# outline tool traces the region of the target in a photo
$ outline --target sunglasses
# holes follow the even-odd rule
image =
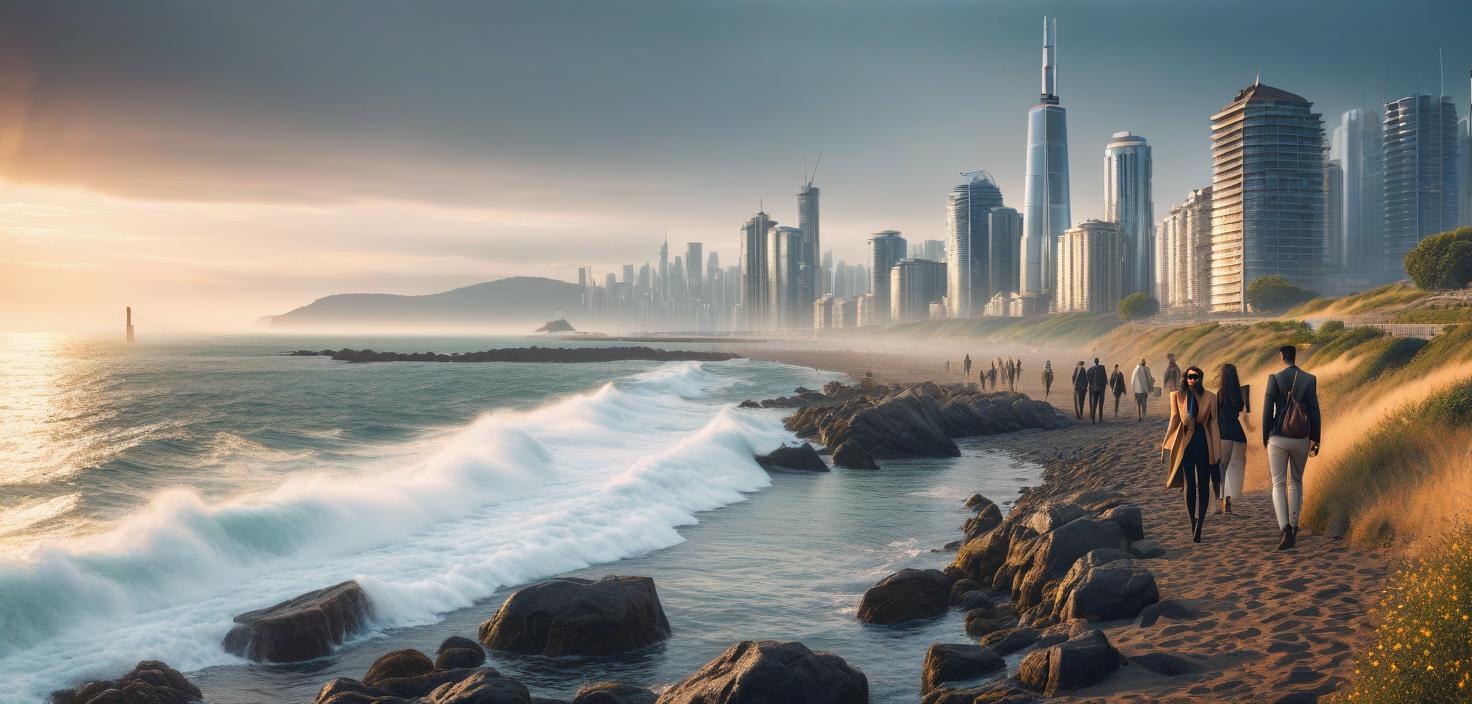
[[[1185,376],[1185,379],[1190,380],[1197,380],[1201,379],[1201,376],[1196,374],[1190,374]]]

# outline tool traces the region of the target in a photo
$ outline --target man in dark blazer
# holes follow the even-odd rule
[[[1083,417],[1085,401],[1088,393],[1088,370],[1084,365],[1084,361],[1079,361],[1074,369],[1072,377],[1074,393],[1075,410],[1077,419],[1082,421]]]
[[[1267,450],[1275,512],[1281,533],[1280,550],[1294,547],[1299,526],[1299,518],[1303,497],[1302,481],[1307,459],[1319,453],[1321,434],[1321,417],[1315,376],[1296,367],[1296,346],[1283,346],[1280,351],[1285,367],[1268,377],[1262,409],[1263,442]],[[1291,399],[1296,400],[1309,418],[1308,436],[1300,438],[1288,437],[1282,426]]]
[[[1099,358],[1095,357],[1093,366],[1088,369],[1087,373],[1088,379],[1089,413],[1091,423],[1101,423],[1104,418],[1104,401],[1108,384],[1108,371],[1100,362]]]

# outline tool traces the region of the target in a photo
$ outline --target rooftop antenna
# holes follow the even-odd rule
[[[1446,97],[1444,77],[1444,53],[1443,49],[1440,45],[1438,48],[1439,70],[1439,97]]]

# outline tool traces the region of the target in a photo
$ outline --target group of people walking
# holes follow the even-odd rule
[[[997,390],[999,382],[1010,391],[1016,391],[1016,383],[1022,372],[1022,361],[1017,359],[999,357],[992,361],[989,369],[985,370],[977,369],[976,380],[983,389]],[[972,381],[973,360],[968,353],[962,361],[963,377],[968,384]],[[947,371],[949,371],[949,362],[947,362]]]
[[[1222,502],[1218,513],[1231,513],[1231,500],[1240,496],[1245,471],[1247,438],[1243,422],[1251,423],[1250,386],[1242,386],[1235,365],[1225,364],[1220,368],[1217,392],[1207,391],[1204,371],[1194,365],[1184,370],[1179,388],[1170,391],[1171,413],[1162,449],[1168,464],[1167,488],[1183,488],[1194,541],[1200,542],[1211,496],[1214,492]],[[1279,550],[1295,547],[1303,496],[1302,482],[1307,459],[1320,451],[1321,420],[1315,376],[1296,367],[1297,348],[1290,345],[1279,349],[1284,367],[1267,378],[1261,411],[1262,441],[1267,450],[1273,504],[1280,533]],[[1171,377],[1167,369],[1167,386]]]
[[[1104,423],[1106,394],[1112,394],[1114,399],[1114,416],[1119,417],[1120,400],[1130,386],[1117,363],[1110,372],[1101,364],[1100,359],[1095,357],[1092,366],[1085,366],[1085,362],[1078,361],[1072,373],[1076,419],[1083,420],[1087,404],[1090,423]],[[1045,365],[1043,380],[1046,399],[1053,379],[1050,360]],[[1143,418],[1143,397],[1139,401]],[[1143,393],[1148,396],[1150,389],[1147,385]]]

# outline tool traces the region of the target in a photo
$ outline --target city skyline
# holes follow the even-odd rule
[[[8,43],[0,162],[7,193],[0,218],[0,329],[108,329],[125,299],[150,326],[238,328],[327,294],[352,291],[426,293],[522,273],[571,280],[578,265],[605,272],[643,260],[666,226],[675,242],[700,241],[729,260],[737,253],[734,227],[764,198],[779,221],[799,221],[790,199],[806,159],[824,153],[822,249],[850,262],[863,261],[867,234],[890,227],[917,241],[944,237],[944,193],[962,172],[986,169],[1004,191],[1021,195],[1027,108],[1037,99],[1037,18],[1045,13],[1059,17],[1059,83],[1070,110],[1072,225],[1103,214],[1103,185],[1090,161],[1118,130],[1149,135],[1155,162],[1154,201],[1173,204],[1209,180],[1208,116],[1255,75],[1307,97],[1332,126],[1344,110],[1440,89],[1436,48],[1445,48],[1446,94],[1464,112],[1471,50],[1454,35],[1472,10],[1443,2],[1348,8],[1329,3],[1260,6],[1273,24],[1226,17],[1219,27],[1242,37],[1228,56],[1206,56],[1170,27],[1188,26],[1200,13],[1164,3],[1143,3],[1129,16],[1082,4],[935,4],[778,7],[753,4],[613,8],[581,3],[499,6],[493,10],[434,5],[412,18],[388,4],[349,13],[340,5],[238,7],[162,5],[145,12],[103,9],[79,18],[45,4],[13,4],[0,11],[16,41]],[[798,80],[762,58],[788,38],[833,25],[805,56],[815,77]],[[781,121],[778,111],[740,122],[723,115],[759,85],[804,118]],[[498,71],[530,41],[544,42],[547,62]],[[1368,37],[1367,26],[1384,35],[1380,51],[1350,52],[1345,37]],[[1123,75],[1170,100],[1148,100],[1114,90]],[[772,29],[747,47],[723,38],[758,28]],[[594,87],[573,74],[599,55]],[[267,56],[262,37],[290,25]],[[1151,36],[1151,53],[1119,38]],[[868,57],[877,37],[902,40]]]

